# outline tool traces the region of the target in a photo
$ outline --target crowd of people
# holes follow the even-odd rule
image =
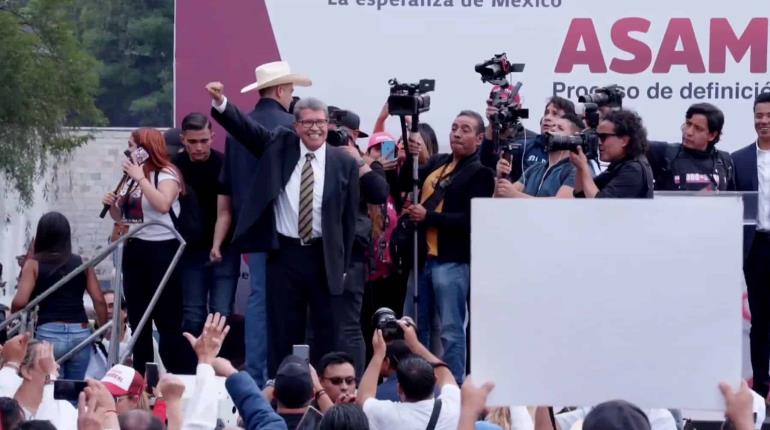
[[[404,141],[385,132],[389,111],[386,103],[370,136],[361,128],[359,115],[313,98],[294,97],[295,87],[311,87],[310,78],[291,72],[286,62],[275,62],[256,67],[256,81],[240,90],[260,93],[254,110],[246,114],[228,100],[221,82],[205,85],[212,104],[210,115],[193,111],[168,133],[146,127],[132,131],[122,168],[127,179],[101,199],[115,223],[111,241],[130,231],[120,263],[124,307],[114,309],[115,293],[101,290],[92,268],[76,275],[38,305],[35,331],[10,338],[3,350],[4,368],[14,368],[3,394],[16,399],[24,419],[49,419],[59,428],[93,424],[95,428],[216,427],[215,401],[202,391],[214,374],[227,377],[227,387],[247,428],[295,428],[316,413],[322,428],[473,428],[483,416],[505,430],[518,419],[540,428],[569,429],[580,419],[584,428],[675,428],[682,423],[674,410],[646,410],[619,402],[555,414],[547,409],[486,408],[483,402],[492,386],[476,387],[467,375],[470,280],[471,202],[474,198],[653,198],[655,191],[743,190],[760,194],[757,227],[747,229],[745,271],[752,317],[751,346],[754,391],[724,392],[736,428],[745,423],[745,403],[759,399],[762,418],[770,381],[770,311],[766,288],[770,275],[770,155],[770,92],[759,95],[753,105],[757,141],[732,154],[717,149],[725,119],[718,107],[705,103],[694,104],[685,112],[681,143],[650,142],[640,114],[627,109],[604,109],[596,127],[598,154],[587,153],[584,144],[567,149],[553,145],[554,136],[580,137],[589,129],[571,101],[555,96],[546,102],[538,133],[518,127],[501,131],[499,142],[491,120],[498,111],[491,103],[484,115],[461,109],[449,128],[449,153],[440,153],[435,129],[423,122]],[[22,267],[12,311],[21,309],[83,263],[84,258],[72,253],[70,225],[64,216],[53,211],[40,218],[34,240]],[[147,311],[150,320],[137,332],[129,362],[109,368],[109,335],[56,366],[52,364],[111,318],[119,311],[122,352]],[[250,287],[242,337],[244,360],[216,358],[234,317],[235,293],[242,256],[249,266]],[[90,380],[77,406],[48,397],[47,379]],[[183,414],[179,382],[172,374],[196,374],[198,385]],[[147,363],[158,363],[167,373],[157,387],[146,389]],[[391,308],[399,327],[387,329],[373,315],[378,308]],[[212,120],[228,132],[224,152],[213,149]],[[177,232],[187,243],[178,265],[166,276],[178,247]],[[521,148],[514,158],[500,155],[504,145]],[[601,419],[619,423],[620,427],[592,427]],[[296,345],[310,345],[307,357],[296,356]],[[412,235],[419,237],[419,255],[412,255]],[[165,284],[154,307],[150,305],[164,277]]]

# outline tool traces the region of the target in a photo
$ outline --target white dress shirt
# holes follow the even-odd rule
[[[757,144],[757,163],[758,185],[758,197],[757,229],[761,231],[770,231],[770,150],[761,150]]]
[[[286,185],[277,198],[275,202],[276,228],[278,233],[291,238],[299,238],[298,222],[301,173],[306,160],[306,154],[311,152],[301,143],[300,148],[300,157]],[[313,188],[312,231],[312,238],[320,238],[322,234],[322,204],[325,174],[326,143],[313,152],[315,156],[311,163],[313,170],[314,183]]]
[[[325,178],[326,143],[314,151],[309,151],[302,142],[300,148],[300,156],[285,187],[280,193],[274,203],[276,231],[283,236],[299,239],[299,229],[298,222],[301,175],[306,159],[306,154],[313,152],[315,156],[311,163],[314,181],[313,191],[312,228],[311,238],[322,238],[322,209]],[[212,106],[220,113],[224,112],[228,101],[226,96],[221,105],[217,105],[212,100]]]

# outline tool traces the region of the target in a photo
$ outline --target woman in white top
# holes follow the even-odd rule
[[[133,131],[128,143],[132,159],[124,162],[123,170],[131,178],[118,193],[107,193],[102,202],[110,207],[110,215],[115,220],[135,225],[155,221],[174,228],[170,210],[178,215],[180,210],[178,199],[180,193],[184,193],[184,182],[180,173],[168,158],[163,135],[159,130],[143,128]],[[154,225],[145,228],[127,241],[124,250],[122,268],[129,323],[134,331],[154,294],[179,245],[173,233],[164,227]],[[135,369],[143,374],[146,362],[153,362],[152,326],[153,320],[159,332],[159,353],[168,371],[179,374],[192,374],[195,370],[195,356],[188,342],[183,338],[181,329],[182,311],[182,300],[181,285],[175,269],[152,312],[152,317],[144,327],[133,349],[133,364]]]

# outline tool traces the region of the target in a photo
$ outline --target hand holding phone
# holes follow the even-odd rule
[[[147,362],[145,369],[145,378],[147,385],[148,391],[152,393],[152,390],[156,388],[160,378],[159,371],[157,363],[151,362]]]
[[[72,380],[60,379],[54,381],[54,391],[53,395],[55,400],[64,400],[74,402],[78,400],[79,395],[87,386],[87,382],[82,380]]]
[[[294,345],[293,348],[293,352],[292,354],[299,357],[304,359],[304,360],[309,362],[309,345]]]

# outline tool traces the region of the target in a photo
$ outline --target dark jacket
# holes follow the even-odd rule
[[[482,165],[477,152],[461,161],[454,172],[459,172],[463,169],[471,169],[475,172],[459,181],[453,180],[447,189],[443,199],[442,212],[428,212],[422,224],[423,227],[435,227],[438,231],[438,255],[437,260],[444,262],[451,262],[470,263],[471,204],[471,200],[476,197],[491,197],[494,192],[494,171]],[[419,182],[420,188],[431,173],[452,161],[452,154],[438,154],[431,157],[425,166],[419,169]],[[400,185],[402,190],[411,192],[413,183],[412,176],[412,163],[405,163],[400,172]]]
[[[260,190],[249,188],[252,183],[253,174],[258,168],[258,160],[253,153],[228,134],[225,144],[225,152],[224,163],[220,177],[220,182],[223,188],[222,193],[231,197],[232,211],[232,223],[233,229],[237,228],[240,220],[238,216],[243,205],[247,201]],[[278,127],[293,128],[294,118],[278,101],[268,98],[261,98],[249,116],[250,118],[267,129],[272,130]],[[255,238],[246,238],[242,241],[240,251],[245,252],[255,252],[253,245]]]
[[[757,154],[757,148],[756,143],[752,143],[731,154],[735,169],[735,189],[738,191],[758,191],[758,177]],[[744,258],[747,256],[753,242],[756,229],[756,224],[744,225]]]
[[[607,170],[593,179],[599,191],[595,197],[598,198],[653,198],[654,193],[653,178],[651,169],[645,157],[642,156],[637,159],[625,159],[621,161],[611,163]],[[585,197],[584,192],[574,193],[575,197]]]
[[[271,131],[253,121],[241,112],[232,103],[228,103],[222,114],[212,107],[211,114],[229,133],[260,159],[259,170],[252,175],[250,189],[255,191],[239,211],[239,222],[233,234],[233,242],[237,245],[247,239],[252,240],[257,251],[279,250],[278,235],[275,224],[274,202],[285,187],[300,157],[300,140],[293,130],[281,127]],[[355,221],[358,210],[359,188],[358,168],[355,161],[341,149],[327,145],[322,210],[322,222],[324,261],[329,289],[332,294],[342,294],[344,274],[350,262],[355,229]]]
[[[709,186],[722,190],[735,190],[734,178],[735,172],[733,161],[729,153],[712,148],[706,151],[700,151],[687,148],[680,144],[670,144],[663,142],[650,142],[646,154],[654,175],[655,183],[655,190],[678,191],[697,191]],[[701,179],[688,183],[687,176],[694,176]],[[717,174],[719,178],[718,184],[713,178],[712,174]],[[710,183],[703,184],[707,177],[711,177]]]

